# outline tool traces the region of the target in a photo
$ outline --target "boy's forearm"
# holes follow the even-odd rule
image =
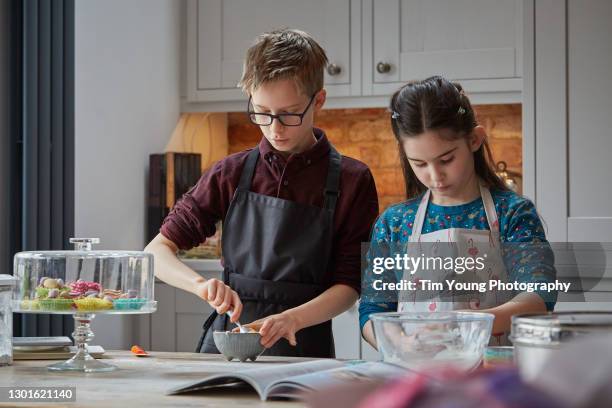
[[[145,248],[145,252],[153,253],[154,257],[154,272],[156,277],[168,284],[192,293],[196,283],[206,281],[203,277],[181,262],[176,255],[176,251],[168,245],[158,236]]]
[[[495,318],[493,326],[493,332],[494,334],[506,332],[510,332],[511,328],[511,317],[514,315],[528,313],[546,313],[546,305],[543,299],[535,293],[520,293],[510,301],[496,307],[481,311],[491,313],[495,315]]]
[[[315,298],[301,305],[283,312],[291,315],[296,319],[298,326],[298,330],[319,324],[329,320],[347,310],[354,305],[358,298],[358,293],[352,288],[343,284],[336,284],[331,287]]]

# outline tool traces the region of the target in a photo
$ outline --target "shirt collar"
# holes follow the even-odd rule
[[[330,150],[330,143],[326,136],[324,131],[318,128],[313,128],[314,135],[317,140],[314,145],[305,151],[300,153],[295,153],[289,156],[289,158],[298,157],[305,161],[313,161],[327,155]],[[282,157],[280,153],[275,149],[265,137],[262,137],[259,146],[260,153],[265,160],[269,161],[273,156]]]

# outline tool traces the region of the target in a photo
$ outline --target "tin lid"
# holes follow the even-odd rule
[[[598,311],[587,311],[585,312],[560,312],[544,314],[529,314],[512,316],[511,340],[515,344],[550,346],[554,346],[591,333],[598,332],[612,332],[612,312]]]
[[[6,274],[0,274],[0,287],[4,287],[8,286],[11,287],[15,286],[17,280],[14,276]]]

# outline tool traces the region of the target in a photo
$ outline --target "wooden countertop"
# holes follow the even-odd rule
[[[76,386],[76,402],[59,403],[25,403],[17,404],[0,402],[0,406],[32,406],[105,407],[118,406],[131,408],[146,407],[217,407],[240,406],[257,407],[303,407],[303,403],[290,401],[272,401],[262,402],[255,391],[216,391],[205,394],[200,393],[166,396],[166,391],[177,386],[198,380],[215,373],[235,371],[241,369],[283,364],[311,360],[303,358],[260,356],[256,362],[241,363],[236,361],[228,362],[220,355],[176,352],[150,352],[150,357],[137,357],[128,351],[106,351],[103,361],[118,366],[118,370],[106,373],[55,372],[47,370],[46,366],[57,362],[52,360],[15,360],[11,366],[0,367],[0,386]]]

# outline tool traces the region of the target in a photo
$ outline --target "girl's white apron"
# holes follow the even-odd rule
[[[450,252],[459,257],[484,257],[484,269],[473,268],[461,274],[451,272],[434,280],[443,282],[447,279],[453,279],[466,282],[487,282],[494,280],[507,281],[507,274],[502,255],[500,240],[499,223],[491,193],[487,187],[480,185],[480,191],[486,214],[489,230],[480,230],[461,228],[449,228],[425,234],[421,234],[431,193],[429,189],[424,195],[419,205],[415,218],[407,250],[409,256],[443,257]],[[398,311],[405,312],[450,311],[448,310],[469,309],[474,310],[491,308],[499,305],[510,299],[498,291],[474,292],[460,298],[445,296],[443,300],[438,296],[427,299],[417,299],[417,293],[421,290],[420,281],[425,277],[417,271],[416,273],[406,270],[402,279],[416,283],[417,288],[412,299],[409,294],[403,293],[398,304]],[[493,333],[490,345],[504,345],[509,344],[506,333]],[[433,273],[429,270],[427,279],[431,279]],[[426,245],[418,245],[421,243],[429,243]]]

